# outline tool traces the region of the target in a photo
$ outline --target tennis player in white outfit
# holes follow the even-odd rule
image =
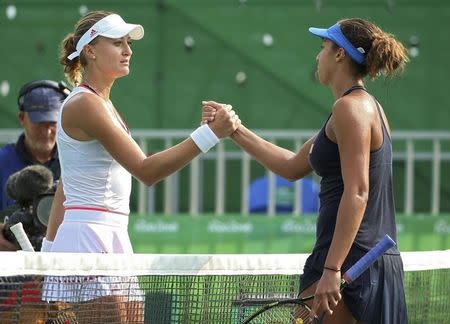
[[[222,138],[234,133],[241,121],[229,105],[215,115],[215,122],[200,126],[186,139],[177,145],[159,153],[147,157],[133,139],[127,126],[109,98],[111,89],[116,79],[128,75],[130,70],[131,41],[141,39],[144,34],[143,26],[126,23],[119,15],[102,11],[95,11],[87,14],[78,21],[73,32],[63,40],[60,62],[68,79],[75,87],[63,104],[57,127],[57,141],[62,173],[61,180],[58,185],[42,250],[54,252],[107,253],[133,253],[127,229],[132,175],[147,185],[151,185],[183,167],[202,152],[206,152]],[[50,277],[45,280],[43,300],[77,303],[78,322],[95,323],[97,317],[99,322],[143,323],[142,303],[139,296],[122,296],[129,285],[137,285],[136,281],[125,284],[111,277],[80,277],[70,280]]]

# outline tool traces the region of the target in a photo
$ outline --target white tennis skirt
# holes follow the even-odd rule
[[[127,226],[128,226],[128,216],[123,215],[106,211],[82,210],[66,210],[63,221],[58,230],[52,246],[52,252],[68,252],[91,253],[133,253],[132,245],[129,238]]]
[[[133,253],[132,247],[127,230],[128,216],[118,214],[105,211],[81,210],[66,210],[63,222],[58,229],[51,252],[99,253]],[[143,293],[139,288],[138,279],[134,276],[123,277],[101,276],[49,276],[45,278],[42,291],[42,299],[46,301],[81,302],[107,296],[122,296],[129,301],[140,301],[144,299]]]

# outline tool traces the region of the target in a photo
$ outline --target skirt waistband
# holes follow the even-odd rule
[[[127,226],[129,218],[127,215],[119,213],[109,211],[105,210],[89,209],[79,208],[65,208],[64,222],[72,222],[95,223],[100,223],[105,225],[118,226]]]
[[[107,212],[121,215],[128,216],[128,215],[129,214],[118,211],[113,211],[106,208],[89,206],[68,206],[64,207],[64,210],[85,210],[103,212]]]

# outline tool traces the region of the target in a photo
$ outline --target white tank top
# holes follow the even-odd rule
[[[93,93],[89,90],[82,87],[76,87],[63,102],[57,125],[57,142],[64,192],[66,199],[63,206],[67,208],[74,207],[87,207],[105,209],[113,212],[129,214],[129,201],[131,190],[131,174],[117,162],[112,157],[99,141],[95,140],[89,141],[80,141],[72,138],[63,130],[61,120],[62,112],[66,103],[74,96],[83,92]],[[116,117],[112,115],[110,116],[116,124],[122,127]]]

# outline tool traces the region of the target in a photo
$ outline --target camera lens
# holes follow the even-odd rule
[[[51,208],[54,196],[53,194],[48,194],[50,195],[45,195],[41,197],[41,198],[37,203],[35,209],[37,217],[42,225],[47,226]]]

